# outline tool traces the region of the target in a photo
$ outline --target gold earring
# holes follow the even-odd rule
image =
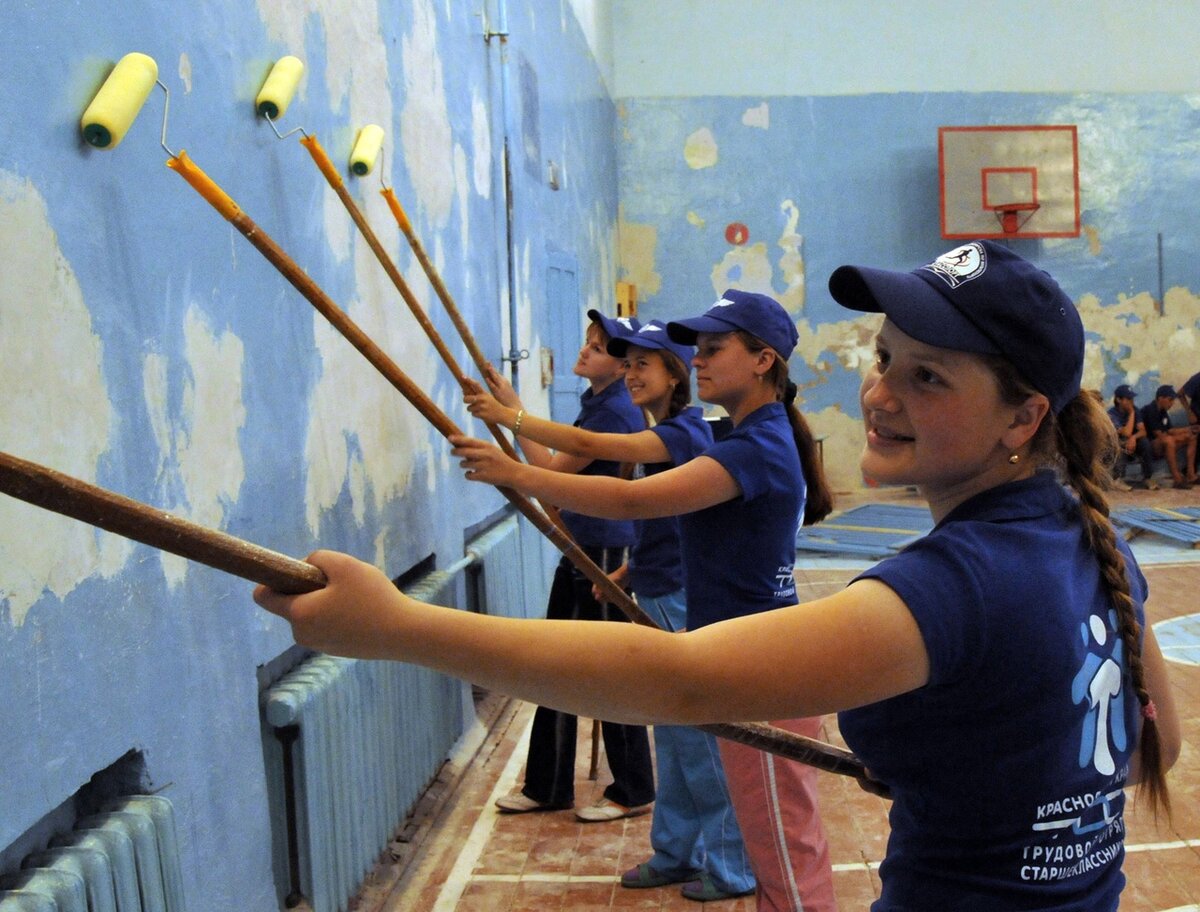
[[[1014,465],[1018,463],[1020,459],[1019,453],[1012,453],[1008,459],[1009,463]]]

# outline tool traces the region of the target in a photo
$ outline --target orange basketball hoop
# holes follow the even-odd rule
[[[1080,210],[1077,131],[1075,125],[986,125],[982,126],[945,126],[938,129],[938,156],[942,237],[949,239],[1078,237],[1080,233]]]
[[[1009,235],[1015,235],[1040,207],[1035,201],[1034,203],[1020,203],[994,204],[989,206],[994,212],[1004,234]]]

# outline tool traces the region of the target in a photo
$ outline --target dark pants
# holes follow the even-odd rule
[[[1134,455],[1127,453],[1124,447],[1124,441],[1121,442],[1119,454],[1113,468],[1115,479],[1123,479],[1127,465],[1136,457],[1141,463],[1143,475],[1143,481],[1148,481],[1151,477],[1153,470],[1153,454],[1151,442],[1147,437],[1141,437],[1136,442]]]
[[[578,717],[542,707],[536,710],[531,732],[523,792],[529,798],[546,804],[568,806],[573,805]],[[654,800],[654,781],[647,729],[643,726],[630,726],[601,721],[601,727],[607,759],[614,781],[604,790],[604,797],[627,808],[646,804]],[[624,615],[616,608],[598,603],[591,596],[592,583],[565,558],[556,567],[547,610],[547,619],[604,620],[624,620]],[[624,549],[583,548],[586,554],[606,572],[616,569],[624,559]]]

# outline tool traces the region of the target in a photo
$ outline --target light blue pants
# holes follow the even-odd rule
[[[654,727],[657,786],[650,841],[655,853],[648,863],[654,871],[667,876],[681,876],[706,871],[717,888],[730,893],[740,893],[754,889],[755,881],[730,799],[716,738],[689,726],[659,725]],[[657,597],[638,596],[638,605],[666,630],[680,630],[687,624],[684,590]]]

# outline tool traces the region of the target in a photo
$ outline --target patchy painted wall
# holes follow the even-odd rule
[[[1200,369],[1200,259],[1200,230],[1188,203],[1200,192],[1200,107],[1197,97],[1172,94],[1116,95],[894,93],[828,97],[627,98],[620,100],[621,274],[640,288],[642,317],[675,318],[703,310],[728,286],[771,292],[794,314],[801,340],[790,366],[815,432],[825,434],[826,463],[836,490],[862,486],[857,467],[862,438],[856,388],[870,360],[875,317],[853,317],[833,302],[824,283],[843,262],[909,270],[954,245],[939,238],[937,131],[943,125],[1014,124],[1074,124],[1078,125],[1083,234],[1077,239],[1013,242],[1014,248],[1055,275],[1082,311],[1089,338],[1084,383],[1109,395],[1117,383],[1132,383],[1145,403],[1160,381],[1179,384]],[[1159,291],[1158,235],[1162,236],[1163,295]]]
[[[473,373],[468,357],[379,194],[380,177],[352,178],[344,168],[358,128],[373,121],[387,132],[381,165],[483,348],[496,361],[512,346],[531,352],[518,377],[531,408],[547,408],[538,366],[548,248],[573,257],[581,298],[562,318],[579,327],[585,307],[607,305],[615,277],[616,171],[613,106],[586,37],[567,0],[509,0],[507,42],[484,34],[496,26],[498,4],[413,0],[211,2],[192,7],[87,0],[54,6],[7,2],[0,43],[0,300],[0,448],[276,550],[300,556],[321,545],[350,551],[397,575],[432,553],[442,566],[462,556],[463,531],[504,506],[500,496],[462,482],[443,441],[243,238],[165,165],[159,138],[164,106],[157,88],[118,149],[100,152],[81,143],[78,118],[117,59],[134,49],[154,57],[171,95],[167,145],[184,150],[462,427],[472,427],[453,381],[295,135],[281,142],[253,111],[253,100],[274,60],[290,52],[306,61],[305,78],[278,126],[316,134],[461,364]],[[287,628],[252,605],[249,584],[0,496],[0,783],[0,851],[130,749],[144,752],[150,783],[173,800],[178,814],[188,901],[198,909],[267,909],[275,904],[259,733],[256,670],[290,645]],[[518,335],[509,342],[503,152],[507,135],[513,151],[512,187]],[[501,97],[502,67],[527,89]],[[546,178],[553,158],[559,190]]]

